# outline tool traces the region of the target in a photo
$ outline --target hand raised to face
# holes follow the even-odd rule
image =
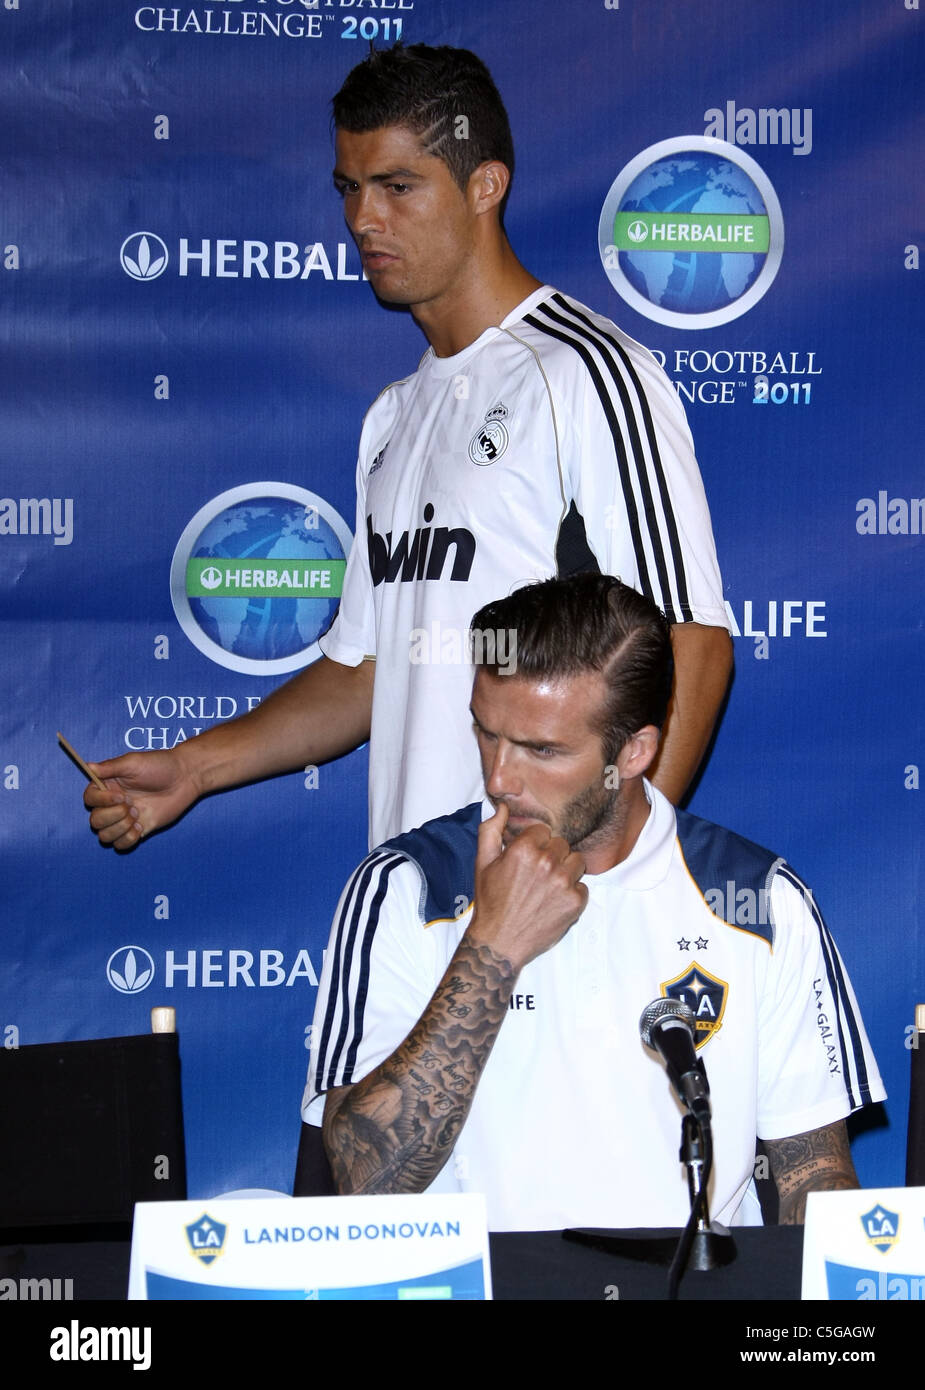
[[[555,945],[576,921],[588,902],[588,890],[580,880],[586,869],[583,857],[541,823],[528,825],[504,848],[504,837],[508,816],[508,807],[502,803],[495,815],[481,824],[476,858],[474,912],[466,934],[477,944],[485,944],[512,963],[517,970]]]

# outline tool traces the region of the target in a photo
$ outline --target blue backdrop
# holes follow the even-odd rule
[[[690,808],[785,854],[812,886],[847,959],[891,1099],[854,1148],[862,1183],[902,1182],[912,1005],[924,998],[921,811],[923,498],[922,286],[922,14],[917,0],[716,1],[697,7],[660,0],[195,0],[139,7],[136,0],[0,0],[2,179],[0,206],[0,369],[4,386],[0,528],[4,648],[0,786],[5,851],[0,1026],[5,1045],[145,1030],[151,1003],[176,1005],[181,1034],[191,1195],[242,1186],[290,1187],[315,990],[332,911],[344,879],[365,849],[365,755],[208,801],[127,858],[100,850],[85,825],[79,774],[55,746],[59,727],[87,758],[173,743],[261,698],[310,652],[332,606],[308,587],[265,604],[210,599],[208,565],[197,596],[170,595],[173,565],[180,591],[200,534],[213,521],[242,565],[262,539],[223,514],[248,498],[254,526],[274,507],[274,552],[336,591],[345,520],[352,526],[355,448],[364,409],[386,382],[413,369],[425,343],[407,315],[381,309],[364,281],[332,187],[328,99],[373,40],[463,44],[487,59],[510,110],[519,160],[506,226],[523,262],[536,274],[608,314],[659,354],[687,407],[710,503],[735,637],[737,670],[725,717]],[[684,176],[696,164],[705,196],[687,225],[753,227],[754,251],[690,251],[652,228],[686,209]],[[670,166],[627,193],[628,175],[665,156]]]

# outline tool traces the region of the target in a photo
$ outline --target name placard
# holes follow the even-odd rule
[[[872,1189],[810,1194],[807,1200],[803,1260],[802,1298],[814,1300],[873,1301],[925,1301],[925,1187]]]
[[[135,1208],[128,1298],[146,1300],[371,1300],[490,1299],[491,1291],[485,1198],[472,1194],[248,1199],[139,1203]]]

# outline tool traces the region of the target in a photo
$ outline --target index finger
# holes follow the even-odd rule
[[[130,804],[128,798],[118,782],[112,781],[109,785],[99,782],[90,785],[85,788],[83,799],[85,807],[90,811],[98,808]]]
[[[509,811],[506,803],[502,802],[497,807],[494,815],[487,820],[482,822],[479,828],[476,858],[476,866],[477,870],[499,858],[503,851],[503,835],[507,825]]]

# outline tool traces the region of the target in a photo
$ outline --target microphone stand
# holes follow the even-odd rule
[[[699,1121],[689,1111],[683,1116],[679,1157],[686,1167],[691,1211],[690,1218],[679,1239],[674,1232],[661,1232],[646,1236],[619,1235],[603,1230],[563,1230],[564,1239],[619,1256],[657,1265],[669,1265],[668,1299],[676,1300],[679,1283],[686,1269],[705,1271],[728,1265],[736,1258],[735,1242],[727,1228],[710,1222],[707,1193],[713,1158],[712,1136],[709,1118]]]
[[[690,1113],[683,1116],[679,1159],[686,1165],[691,1209],[690,1218],[681,1236],[669,1273],[668,1299],[675,1300],[680,1280],[687,1268],[704,1271],[728,1265],[737,1257],[734,1238],[726,1228],[710,1222],[707,1189],[712,1166],[712,1134],[709,1120],[699,1121]]]

